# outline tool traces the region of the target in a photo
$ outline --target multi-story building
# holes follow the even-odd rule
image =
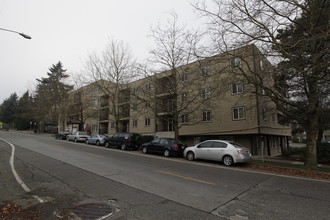
[[[288,147],[288,138],[291,132],[290,127],[279,124],[278,115],[275,104],[264,95],[262,90],[247,81],[258,76],[263,83],[272,86],[272,80],[271,76],[272,66],[254,45],[251,45],[222,54],[207,58],[135,81],[121,87],[116,99],[111,95],[103,93],[99,95],[98,118],[87,118],[85,123],[97,126],[98,132],[112,134],[118,131],[133,132],[157,136],[178,137],[186,144],[191,145],[207,139],[223,139],[235,141],[251,149],[253,155],[260,155],[261,151],[266,155],[279,154],[283,148]],[[114,104],[118,114],[114,114]]]

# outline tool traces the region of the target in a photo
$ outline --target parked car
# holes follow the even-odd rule
[[[208,140],[191,147],[187,147],[184,151],[184,157],[189,160],[202,159],[220,161],[222,161],[224,165],[229,166],[235,163],[241,163],[250,161],[252,158],[250,151],[246,148],[236,143],[228,141],[218,140]]]
[[[177,155],[175,156],[182,156],[183,154],[183,152],[186,147],[183,143],[178,140],[171,138],[157,138],[152,141],[148,143],[143,144],[142,147],[142,152],[146,154],[147,153],[155,153],[162,154],[166,157]]]
[[[66,140],[68,135],[72,134],[69,132],[65,132],[67,131],[63,132],[59,132],[56,134],[55,135],[55,139]]]
[[[104,145],[106,140],[106,136],[98,134],[90,136],[86,139],[85,143],[88,144],[96,144],[97,146]]]
[[[67,140],[70,141],[81,142],[85,142],[86,140],[89,136],[86,132],[78,131],[79,132],[74,132],[74,133],[67,136]]]
[[[107,147],[114,146],[123,150],[132,149],[137,150],[141,145],[141,135],[136,133],[117,133],[110,137],[107,137],[105,141],[105,146]]]

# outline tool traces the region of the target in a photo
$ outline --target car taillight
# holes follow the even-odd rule
[[[179,149],[181,148],[177,145],[172,146],[173,149]]]
[[[238,154],[244,154],[244,153],[243,149],[239,149],[237,150]]]

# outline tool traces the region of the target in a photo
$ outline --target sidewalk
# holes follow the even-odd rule
[[[283,158],[285,157],[268,156],[264,156],[262,159],[262,156],[252,156],[253,160],[257,161],[261,161],[270,162],[279,163],[295,165],[304,165],[304,162],[300,161],[296,161],[288,159]],[[318,164],[318,167],[326,168],[330,168],[330,165]]]

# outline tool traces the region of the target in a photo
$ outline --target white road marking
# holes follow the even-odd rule
[[[1,138],[0,139],[1,140],[5,142],[9,145],[10,145],[12,149],[11,156],[9,160],[10,166],[11,166],[11,170],[15,178],[19,185],[23,188],[25,192],[31,192],[31,189],[25,184],[17,173],[14,166],[15,148],[15,146],[9,142]],[[41,203],[47,202],[46,201],[42,199],[38,196],[37,195],[33,195],[33,197],[39,201]]]

